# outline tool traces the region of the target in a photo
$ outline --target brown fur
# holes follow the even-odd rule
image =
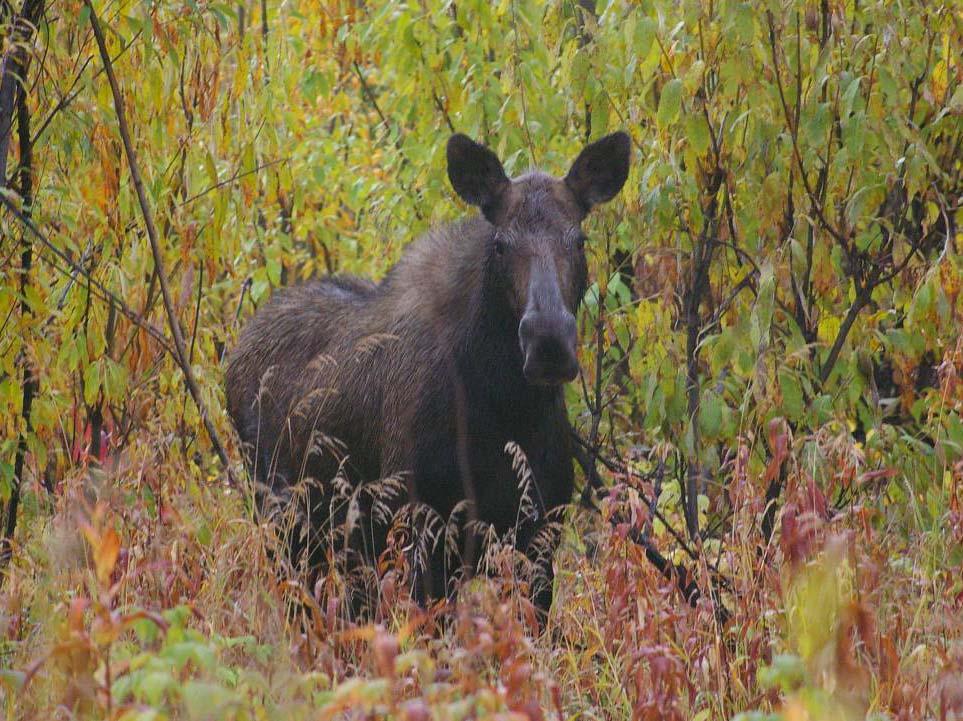
[[[471,501],[472,514],[502,534],[513,532],[518,547],[539,561],[544,574],[537,601],[546,609],[551,598],[551,552],[558,534],[549,534],[547,553],[531,540],[545,527],[546,516],[570,501],[573,482],[568,426],[561,385],[530,383],[523,370],[519,320],[524,312],[574,314],[586,283],[585,260],[579,241],[581,217],[598,200],[579,190],[571,179],[578,163],[565,182],[537,172],[509,182],[476,163],[493,161],[490,152],[457,135],[449,147],[449,172],[460,194],[483,207],[484,215],[430,231],[414,242],[380,284],[343,275],[277,292],[246,326],[227,365],[228,410],[246,446],[257,479],[277,498],[305,477],[318,481],[310,497],[310,538],[291,541],[296,557],[311,545],[310,564],[318,566],[333,542],[326,530],[347,518],[346,504],[338,501],[332,479],[341,474],[353,488],[391,476],[402,477],[408,493],[388,499],[391,511],[412,500],[428,505],[444,523],[463,500]],[[364,494],[356,533],[343,547],[370,565],[385,548],[388,523],[373,513],[377,494]],[[428,550],[416,595],[439,596],[449,592],[453,572],[442,549]],[[513,441],[524,451],[534,478],[527,507],[506,446]],[[537,307],[528,277],[538,262],[547,279],[557,278],[557,290],[543,295],[551,309]],[[461,534],[461,552],[474,546],[472,533]],[[534,335],[556,332],[550,321],[537,326]],[[466,144],[467,161],[456,155],[455,140]]]

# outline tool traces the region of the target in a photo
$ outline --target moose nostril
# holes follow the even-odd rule
[[[524,346],[532,336],[532,333],[535,322],[534,316],[530,313],[526,313],[522,318],[519,325],[519,340]]]
[[[565,346],[560,339],[553,337],[547,337],[538,342],[535,348],[535,352],[543,364],[553,366],[557,366],[567,360],[570,354]]]

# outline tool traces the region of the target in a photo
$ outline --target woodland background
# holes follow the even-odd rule
[[[731,0],[367,2],[4,0],[0,9],[0,496],[3,516],[0,700],[7,718],[468,719],[963,719],[963,298],[960,293],[963,205],[963,11],[959,2]],[[529,608],[507,580],[474,581],[447,627],[398,599],[373,627],[346,625],[335,603],[275,574],[267,553],[272,533],[257,523],[235,438],[223,410],[222,359],[244,320],[277,287],[331,271],[381,275],[417,233],[463,213],[444,175],[444,141],[456,130],[491,144],[514,174],[536,165],[560,175],[584,143],[619,127],[634,138],[634,164],[624,192],[588,222],[593,283],[581,315],[583,379],[568,389],[586,492],[574,500],[559,553],[556,602],[545,634],[536,634]],[[122,136],[129,138],[143,192],[140,198]],[[310,610],[300,621],[285,611],[294,600]]]

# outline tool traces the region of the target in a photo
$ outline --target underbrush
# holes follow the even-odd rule
[[[638,499],[651,489],[644,473],[608,479],[614,484],[598,513],[572,507],[557,560],[556,598],[546,629],[539,634],[534,610],[511,575],[511,548],[502,548],[504,575],[464,583],[457,604],[423,611],[407,600],[400,578],[385,576],[383,614],[375,624],[356,625],[346,619],[336,596],[279,576],[271,559],[274,530],[256,523],[246,495],[203,475],[196,465],[157,450],[164,463],[108,462],[105,470],[90,468],[39,499],[28,522],[3,592],[3,695],[8,718],[479,719],[951,719],[963,709],[963,522],[959,468],[946,474],[930,530],[920,523],[926,512],[901,513],[885,499],[901,481],[854,489],[845,507],[834,506],[801,471],[791,477],[776,533],[767,545],[758,532],[757,487],[763,480],[746,476],[733,491],[733,514],[726,533],[705,543],[693,572],[702,594],[692,607],[679,591],[678,578],[658,572],[635,531],[649,527],[653,544],[671,539]]]
[[[8,719],[261,719],[827,721],[963,720],[963,147],[963,18],[959,3],[644,0],[528,0],[114,3],[108,0],[21,1],[0,6],[0,522],[0,705]],[[404,557],[383,557],[375,620],[359,626],[347,620],[337,573],[320,585],[278,573],[275,529],[257,520],[224,408],[224,361],[246,319],[279,288],[335,272],[380,279],[415,237],[464,214],[445,179],[445,141],[456,131],[491,145],[514,178],[535,166],[559,176],[584,143],[616,130],[629,132],[634,155],[624,190],[584,224],[590,281],[579,315],[581,378],[566,390],[583,484],[564,520],[551,615],[542,633],[511,547],[490,548],[491,575],[466,582],[455,605],[419,609],[408,600]]]

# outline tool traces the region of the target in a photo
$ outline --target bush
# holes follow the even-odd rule
[[[959,610],[963,597],[963,365],[960,228],[963,217],[963,22],[957,4],[788,2],[405,2],[60,4],[27,3],[0,12],[5,49],[0,104],[4,176],[0,280],[0,496],[4,502],[4,625],[0,692],[13,719],[66,712],[82,717],[563,718],[953,718],[963,712]],[[332,271],[381,276],[416,234],[461,214],[444,175],[444,144],[455,129],[489,143],[516,175],[534,164],[558,174],[582,144],[619,127],[631,133],[636,152],[626,190],[590,222],[592,278],[581,319],[583,380],[568,390],[583,470],[603,515],[572,510],[557,563],[557,601],[546,634],[535,636],[525,604],[500,579],[474,582],[446,624],[401,602],[379,627],[346,627],[336,602],[272,571],[269,531],[252,520],[250,494],[227,482],[244,478],[223,406],[221,359],[244,319],[274,288]],[[155,226],[163,273],[155,266],[92,24],[103,24]],[[177,363],[160,281],[183,331],[187,363]]]

